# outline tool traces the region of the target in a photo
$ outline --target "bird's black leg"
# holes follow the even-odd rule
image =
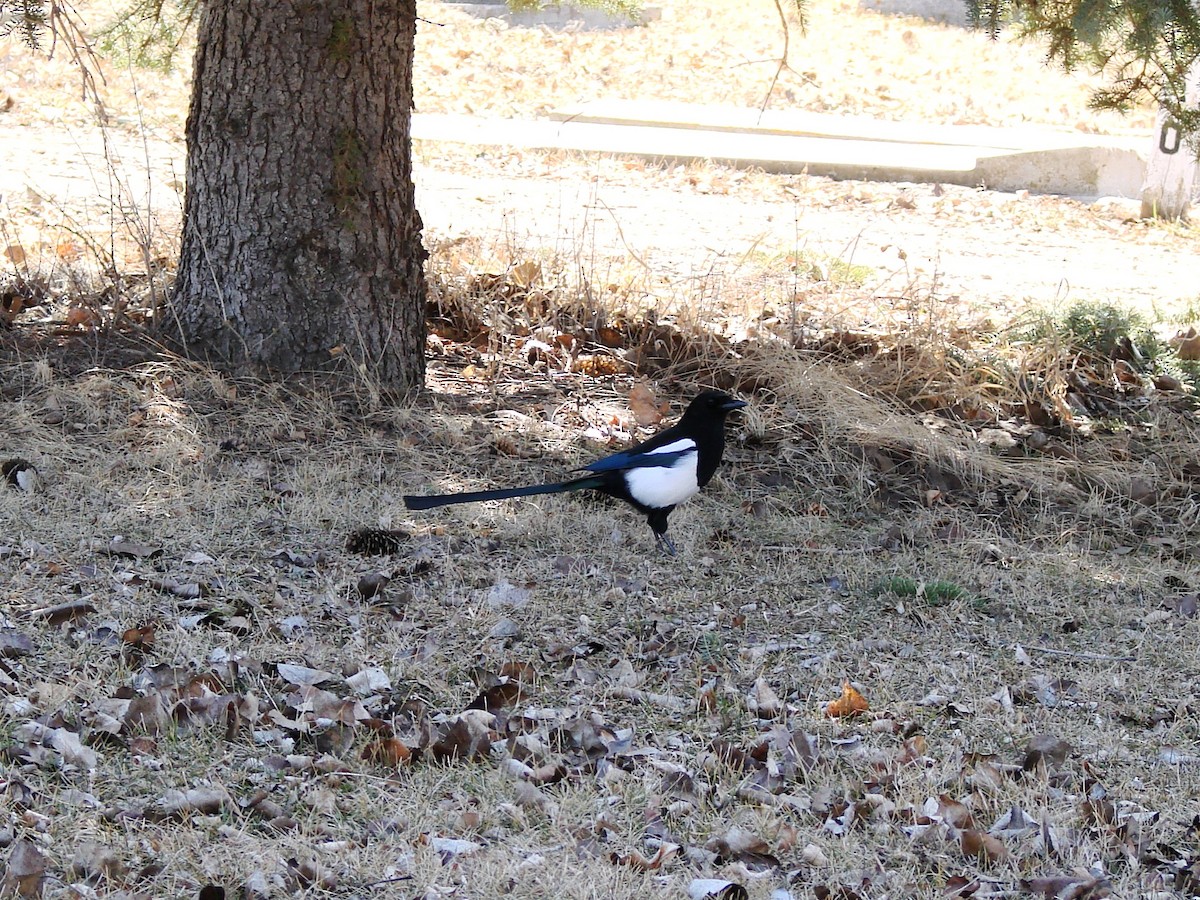
[[[676,547],[666,533],[668,525],[667,519],[674,506],[670,506],[651,510],[647,515],[647,521],[653,531],[658,549],[670,555],[676,555]]]
[[[665,532],[661,532],[655,532],[656,545],[660,551],[672,556],[676,555],[677,551],[673,541],[669,538]]]

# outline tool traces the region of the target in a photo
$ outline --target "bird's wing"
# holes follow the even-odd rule
[[[697,452],[696,442],[689,438],[681,438],[666,444],[648,449],[643,445],[598,460],[584,467],[584,470],[596,473],[651,467],[670,468],[689,455]]]

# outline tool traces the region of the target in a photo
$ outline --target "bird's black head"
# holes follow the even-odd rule
[[[748,403],[716,390],[702,392],[693,399],[684,414],[684,418],[700,416],[722,420],[732,411],[746,407]]]

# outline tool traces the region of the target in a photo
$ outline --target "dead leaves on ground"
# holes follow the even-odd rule
[[[105,629],[129,675],[76,702],[51,685],[20,685],[38,627],[99,635],[94,599],[0,630],[0,671],[8,694],[29,699],[4,761],[69,779],[87,779],[108,755],[124,753],[151,772],[168,765],[170,742],[197,734],[252,753],[266,774],[304,787],[293,794],[247,785],[200,784],[123,798],[104,813],[112,819],[169,828],[215,816],[234,819],[248,833],[308,837],[313,811],[337,814],[336,780],[361,775],[395,786],[431,768],[485,767],[503,777],[503,799],[491,809],[464,802],[456,820],[423,830],[414,848],[449,868],[468,867],[510,847],[486,835],[489,829],[528,829],[532,822],[564,827],[564,800],[585,785],[601,798],[593,819],[573,829],[569,852],[656,877],[689,878],[698,896],[739,897],[758,878],[788,893],[794,886],[827,897],[864,897],[904,892],[903,876],[943,880],[947,897],[1030,896],[1104,897],[1110,890],[1107,871],[1077,871],[1073,848],[1083,843],[1114,864],[1140,865],[1167,884],[1191,885],[1200,866],[1186,841],[1167,842],[1166,827],[1152,810],[1108,796],[1079,750],[1052,732],[1034,733],[1006,758],[961,753],[961,747],[938,739],[936,719],[916,721],[845,680],[838,698],[820,703],[762,673],[739,683],[712,671],[681,697],[659,675],[683,656],[676,627],[657,621],[627,658],[617,642],[574,636],[547,643],[539,657],[490,665],[482,656],[470,670],[475,683],[452,704],[435,709],[394,667],[368,662],[346,669],[297,657],[261,659],[220,649],[192,667],[153,662],[169,630],[155,621]],[[1055,706],[1080,702],[1074,681],[1033,676],[996,704]],[[908,874],[843,871],[845,854],[863,844],[900,848]],[[530,604],[529,587],[499,578],[476,592],[481,610],[520,610]],[[95,549],[115,567],[171,562],[153,546],[103,541]],[[275,874],[282,884],[341,884],[342,877],[311,859],[296,857]],[[326,564],[318,552],[290,550],[269,554],[269,564],[287,578]],[[693,731],[662,736],[646,729],[642,710],[646,705],[693,724]],[[79,869],[118,883],[129,874],[103,863],[103,853]],[[604,707],[562,702],[587,687],[609,699]],[[40,883],[35,853],[25,858],[23,884]],[[279,622],[280,633],[304,634],[308,622]],[[562,558],[562,573],[578,572],[579,560]],[[945,697],[910,709],[947,708]],[[339,839],[366,843],[372,836],[357,832]],[[830,697],[838,688],[831,681],[815,697]]]
[[[745,897],[748,883],[765,878],[781,897],[804,885],[816,896],[864,898],[903,889],[908,874],[839,872],[840,842],[883,844],[903,850],[920,878],[940,879],[947,897],[1011,896],[1101,898],[1111,893],[1107,874],[1072,869],[1073,853],[1082,840],[1183,885],[1200,867],[1195,853],[1165,844],[1156,814],[1110,796],[1066,742],[1050,733],[1032,735],[1024,752],[1008,761],[938,748],[884,710],[872,710],[847,681],[842,688],[853,714],[826,716],[827,706],[803,709],[761,677],[748,686],[704,686],[719,702],[686,707],[715,723],[726,703],[737,698],[757,735],[742,740],[718,737],[693,754],[657,746],[633,726],[637,708],[624,703],[612,710],[630,721],[615,723],[599,713],[542,705],[545,679],[611,679],[613,686],[644,684],[644,674],[620,662],[588,672],[590,655],[566,654],[541,665],[519,659],[476,672],[477,694],[456,711],[436,711],[409,695],[386,669],[367,665],[348,675],[297,662],[229,658],[207,671],[161,664],[136,668],[126,685],[82,705],[77,724],[50,711],[18,728],[7,758],[23,765],[89,772],[102,754],[130,753],[144,766],[160,765],[161,743],[170,736],[211,728],[225,741],[263,748],[262,768],[306,785],[304,807],[278,791],[200,784],[147,797],[130,797],[105,814],[117,819],[169,825],[207,816],[237,817],[240,828],[278,835],[304,832],[307,809],[335,809],[331,784],[358,764],[387,778],[403,778],[417,766],[493,767],[510,779],[508,796],[494,811],[462,806],[457,827],[422,831],[413,852],[432,852],[444,867],[471,866],[504,846],[483,836],[501,820],[527,830],[531,820],[559,821],[561,791],[591,783],[610,799],[576,835],[575,853],[652,875],[688,875],[691,896]],[[15,846],[6,869],[10,892],[33,891],[45,876],[48,858],[34,841]],[[1008,797],[1022,783],[1086,796],[1073,818],[1015,804]],[[342,886],[342,877],[315,858],[295,858],[274,875],[284,883]],[[77,864],[89,877],[120,885],[129,874],[101,849]],[[914,800],[913,792],[936,770],[944,788]],[[714,813],[734,823],[709,830]],[[136,628],[124,641],[144,640],[148,634]],[[739,818],[737,808],[758,809],[752,818]]]
[[[431,290],[426,315],[432,351],[468,361],[460,370],[462,378],[491,380],[497,376],[502,358],[507,369],[520,365],[535,371],[580,374],[598,378],[632,374],[653,375],[674,366],[701,364],[703,360],[723,356],[735,341],[698,326],[687,327],[649,311],[634,316],[607,311],[607,304],[589,304],[565,293],[558,277],[533,260],[505,264],[493,263],[450,275],[443,290]],[[653,405],[637,402],[640,423],[654,425]]]

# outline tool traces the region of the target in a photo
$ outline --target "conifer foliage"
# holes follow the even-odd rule
[[[1049,58],[1069,70],[1084,66],[1108,75],[1108,85],[1093,94],[1093,108],[1123,111],[1150,97],[1166,110],[1178,129],[1195,147],[1200,136],[1200,109],[1194,96],[1188,103],[1187,88],[1189,72],[1200,66],[1200,5],[1192,0],[965,0],[976,22],[994,35],[1006,26],[1015,28],[1021,35],[1047,39]]]

